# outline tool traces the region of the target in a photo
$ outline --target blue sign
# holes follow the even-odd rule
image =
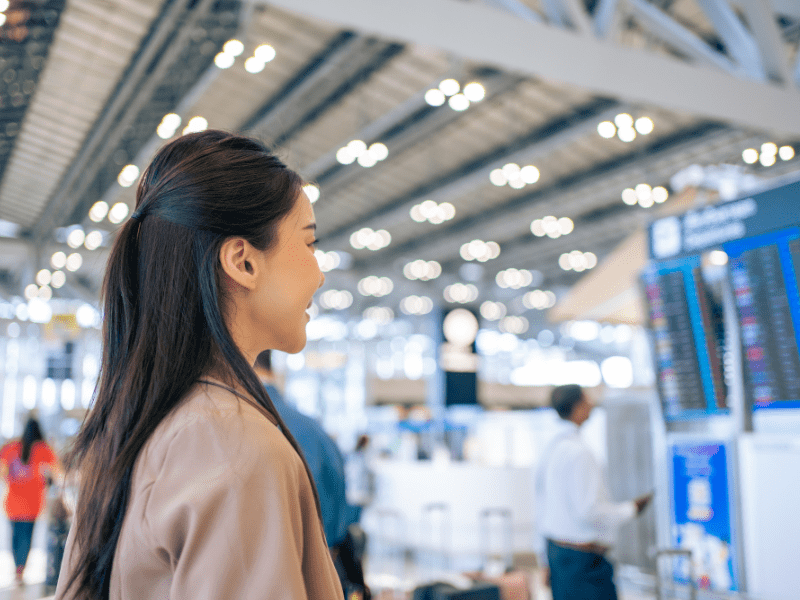
[[[722,246],[729,256],[731,279],[741,326],[745,371],[745,389],[749,400],[755,409],[800,407],[800,288],[800,229],[795,227],[726,244]]]
[[[800,182],[796,181],[752,196],[691,210],[682,215],[668,217],[654,221],[650,227],[650,257],[660,260],[701,253],[706,250],[734,240],[762,234],[775,229],[800,224]]]
[[[695,582],[699,588],[716,591],[736,591],[738,587],[739,560],[736,551],[733,518],[731,508],[727,447],[721,442],[713,443],[704,441],[672,444],[670,448],[672,463],[673,510],[671,516],[673,547],[691,550],[693,558]],[[682,558],[676,564],[675,579],[685,583],[689,581],[690,567],[687,558]]]

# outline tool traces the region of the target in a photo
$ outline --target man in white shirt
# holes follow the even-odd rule
[[[545,452],[538,470],[536,488],[539,511],[539,532],[546,544],[542,558],[549,567],[549,578],[554,600],[618,600],[613,577],[613,567],[604,556],[613,544],[620,526],[642,512],[652,498],[652,493],[632,501],[618,503],[611,500],[603,469],[579,432],[579,428],[589,417],[594,405],[578,385],[567,385],[554,388],[550,401],[563,421],[564,429],[558,434]]]

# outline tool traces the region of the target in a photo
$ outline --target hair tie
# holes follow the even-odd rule
[[[141,222],[141,221],[144,217],[145,216],[141,210],[137,210],[132,214],[130,218]]]

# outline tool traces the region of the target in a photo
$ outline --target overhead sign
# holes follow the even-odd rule
[[[649,227],[650,257],[660,260],[695,254],[731,241],[762,234],[772,230],[800,224],[800,180],[744,198],[691,210],[680,216],[667,217],[653,222]]]

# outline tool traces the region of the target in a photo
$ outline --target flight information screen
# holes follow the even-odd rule
[[[684,418],[727,410],[722,357],[725,339],[721,304],[712,286],[708,285],[701,269],[699,256],[656,265],[646,271],[643,277],[649,308],[651,326],[653,330],[657,383],[665,418],[670,419]]]
[[[800,229],[794,228],[788,230],[731,243],[724,247],[730,258],[730,272],[742,333],[746,392],[755,409],[800,406],[800,297],[798,290],[800,267]]]

